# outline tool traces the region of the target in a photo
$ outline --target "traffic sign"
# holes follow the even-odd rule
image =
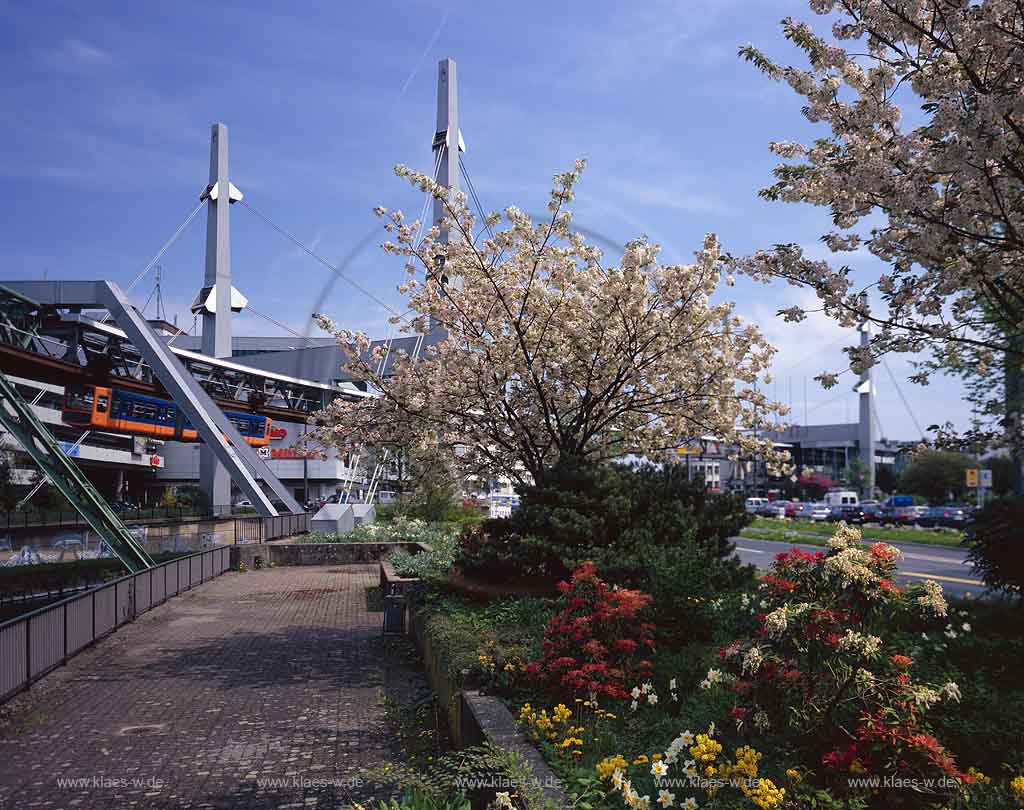
[[[979,472],[979,486],[983,488],[992,488],[993,484],[992,475],[992,469],[981,469]]]
[[[966,486],[969,488],[977,488],[978,486],[979,470],[974,468],[966,469]]]

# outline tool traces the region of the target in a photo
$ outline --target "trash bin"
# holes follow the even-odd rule
[[[392,586],[384,596],[384,612],[383,633],[405,633],[405,595],[399,588]]]

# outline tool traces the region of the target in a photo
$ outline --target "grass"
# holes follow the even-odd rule
[[[768,518],[756,518],[752,524],[740,532],[741,537],[788,542],[798,542],[814,545],[824,545],[826,539],[834,534],[837,524],[785,521]],[[901,528],[861,527],[861,532],[865,540],[955,547],[960,546],[963,537],[960,531]]]

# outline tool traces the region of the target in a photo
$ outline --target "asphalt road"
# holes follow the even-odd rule
[[[963,549],[919,544],[891,543],[904,554],[897,564],[897,581],[904,585],[931,579],[940,583],[947,594],[958,596],[969,595],[974,598],[984,592],[983,582],[975,575]],[[811,553],[826,550],[821,546],[738,537],[731,539],[736,545],[736,552],[743,562],[765,569],[769,568],[776,554],[794,546]]]

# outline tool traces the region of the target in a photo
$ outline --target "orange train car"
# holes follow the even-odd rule
[[[199,434],[174,401],[144,395],[121,389],[90,385],[67,387],[62,418],[65,423],[117,433],[150,436],[167,440],[194,442],[199,440]],[[225,415],[233,424],[248,444],[258,447],[266,446],[269,442],[272,419],[258,414],[225,411]]]

